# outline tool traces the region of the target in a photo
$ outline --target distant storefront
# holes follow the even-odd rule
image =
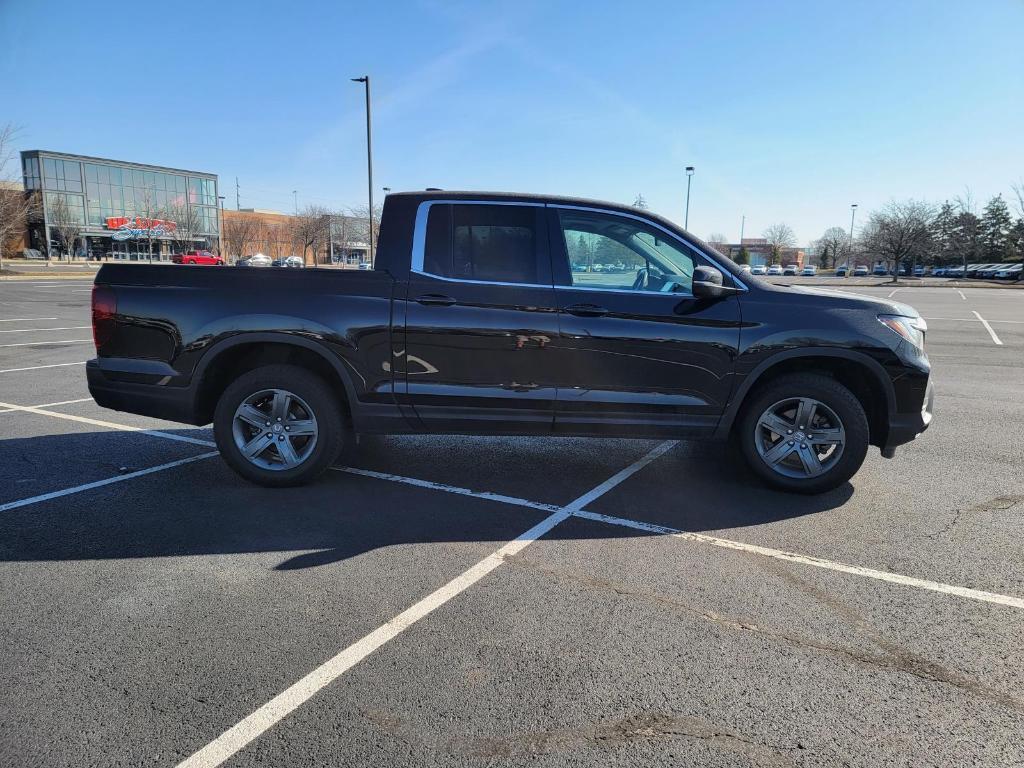
[[[220,252],[217,176],[213,174],[38,150],[21,152],[25,190],[41,194],[41,206],[28,228],[29,247],[48,253],[71,253],[80,257],[132,260],[169,259],[171,254],[199,249]],[[65,242],[63,233],[78,229],[74,244]]]

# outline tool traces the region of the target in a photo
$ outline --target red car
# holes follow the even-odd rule
[[[223,265],[224,261],[222,257],[216,255],[208,251],[203,250],[189,252],[182,254],[173,254],[171,257],[172,262],[176,264],[197,265]]]

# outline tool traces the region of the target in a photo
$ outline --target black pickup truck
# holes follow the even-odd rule
[[[96,278],[92,306],[97,357],[86,365],[90,392],[101,406],[196,425],[213,424],[217,444],[227,464],[250,481],[275,486],[300,484],[319,476],[360,433],[420,433],[559,436],[671,437],[692,440],[734,440],[751,469],[772,486],[803,493],[823,492],[845,482],[858,470],[870,444],[887,456],[927,428],[933,411],[930,366],[924,350],[925,322],[904,304],[824,290],[773,285],[754,277],[676,225],[649,212],[614,204],[548,196],[427,191],[389,195],[385,202],[374,270],[247,270],[178,266],[103,265]]]

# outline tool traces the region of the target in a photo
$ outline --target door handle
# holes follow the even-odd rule
[[[423,305],[434,306],[450,306],[456,304],[456,299],[448,296],[437,294],[428,294],[426,295],[422,295],[416,298],[415,301]]]
[[[603,307],[593,304],[588,304],[584,303],[571,305],[563,308],[563,311],[576,316],[587,317],[600,317],[608,314],[609,310]]]

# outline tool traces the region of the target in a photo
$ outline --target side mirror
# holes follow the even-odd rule
[[[719,270],[709,266],[698,266],[694,269],[692,288],[692,292],[695,298],[722,298],[739,292],[739,289],[723,285],[723,275]]]

